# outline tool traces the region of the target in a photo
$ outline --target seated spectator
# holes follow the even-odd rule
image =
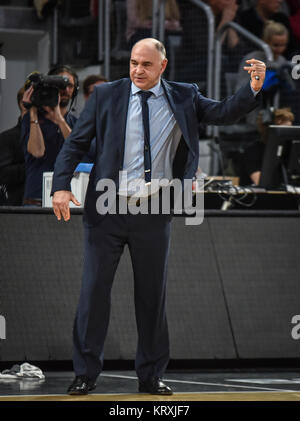
[[[285,13],[280,12],[280,7],[283,0],[257,0],[255,7],[242,11],[238,15],[238,23],[246,29],[255,35],[259,38],[262,38],[264,29],[265,23],[270,20],[283,24],[287,28],[289,35],[289,40],[288,45],[284,53],[284,56],[289,59],[291,59],[297,49],[297,45],[290,25],[289,18]]]
[[[21,113],[16,126],[10,129],[5,131],[0,134],[0,205],[9,206],[20,206],[23,202],[24,187],[25,179],[25,164],[23,150],[21,143],[21,120],[27,111],[22,102],[24,92],[24,88],[22,88],[18,91],[17,98],[17,102]]]
[[[83,93],[85,100],[87,100],[93,91],[93,90],[96,84],[97,85],[108,81],[104,76],[100,75],[96,75],[92,74],[92,75],[87,76],[83,82]]]
[[[206,14],[197,6],[192,4],[187,0],[181,0],[180,5],[181,21],[183,30],[182,35],[182,47],[178,55],[178,75],[176,75],[176,80],[187,82],[193,82],[206,81],[207,77],[208,34],[208,23]],[[242,55],[245,54],[244,44],[234,29],[229,28],[223,35],[222,62],[222,68],[224,72],[231,72],[235,70]],[[238,5],[236,0],[206,0],[205,2],[210,6],[215,18],[215,28],[216,32],[229,22],[236,21]]]
[[[129,48],[131,49],[136,42],[144,38],[152,37],[152,0],[126,0],[127,12],[127,23],[126,36]],[[179,9],[176,0],[166,0],[165,19],[165,27],[166,35],[170,33],[179,32],[181,31]],[[168,51],[168,45],[167,36],[166,37],[166,48]]]
[[[264,154],[265,149],[265,145],[267,141],[267,130],[269,125],[292,125],[294,121],[294,115],[289,108],[281,108],[272,112],[269,120],[265,117],[266,111],[261,111],[258,117],[257,123],[260,136],[260,139],[256,141],[245,149],[244,153],[241,156],[241,167],[242,171],[240,175],[240,185],[248,185],[252,184],[259,185]]]
[[[254,57],[266,63],[267,69],[265,82],[262,89],[265,106],[270,105],[272,102],[274,94],[279,89],[284,87],[285,88],[289,87],[286,80],[285,70],[289,63],[283,55],[288,45],[289,34],[287,28],[282,24],[271,21],[269,21],[265,26],[263,34],[263,41],[267,43],[270,46],[273,53],[273,62],[268,62],[265,52],[261,50],[255,50],[246,55],[241,61],[237,78],[236,91],[246,83],[250,76],[244,71],[244,66],[247,65],[246,61]],[[245,119],[247,124],[255,129],[259,110],[257,109],[248,114]]]
[[[75,123],[76,119],[69,111],[77,94],[78,84],[78,79],[76,74],[72,69],[67,66],[59,66],[49,71],[48,75],[58,75],[68,77],[69,83],[67,87],[59,92],[58,104],[53,108],[46,106],[38,108],[31,103],[31,98],[34,91],[33,85],[24,92],[23,102],[31,108],[25,115],[22,121],[22,142],[24,151],[26,167],[26,177],[24,197],[24,205],[29,205],[40,206],[42,202],[42,191],[43,173],[53,171],[56,158],[62,146],[64,141],[69,135]]]

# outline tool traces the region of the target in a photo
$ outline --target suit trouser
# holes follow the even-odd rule
[[[167,270],[167,263],[169,248],[171,216],[165,215],[113,215],[107,214],[97,226],[90,228],[85,228],[85,252],[83,278],[78,306],[73,331],[73,343],[74,347],[73,360],[75,375],[86,375],[91,378],[97,377],[103,368],[103,349],[109,321],[110,311],[110,294],[115,273],[125,245],[128,244],[132,262],[134,277],[134,297],[138,336],[138,340],[135,366],[138,377],[142,382],[153,377],[162,377],[169,360],[169,342],[165,303]]]

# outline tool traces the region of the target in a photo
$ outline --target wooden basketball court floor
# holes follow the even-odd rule
[[[70,396],[65,392],[75,376],[72,372],[44,372],[45,380],[27,379],[0,379],[0,401],[118,401],[165,401],[169,402],[178,401],[300,401],[300,370],[256,370],[251,369],[246,371],[234,370],[190,372],[167,372],[163,380],[172,387],[174,395],[163,397],[138,393],[137,388],[137,379],[134,371],[104,371],[98,379],[97,388],[88,395],[80,396]]]

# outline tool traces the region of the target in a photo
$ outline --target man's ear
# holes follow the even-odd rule
[[[161,74],[164,72],[167,66],[168,60],[165,58],[162,62],[162,69]]]

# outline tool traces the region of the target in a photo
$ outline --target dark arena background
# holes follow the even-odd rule
[[[295,403],[300,401],[300,84],[300,2],[289,0],[152,0],[143,2],[120,0],[60,0],[28,1],[0,0],[0,291],[0,411],[7,405],[27,403],[101,403],[104,415],[134,415],[140,418],[148,415],[183,416],[198,414],[196,405],[229,401],[238,408],[238,403]],[[137,342],[132,265],[128,248],[124,251],[113,283],[110,320],[104,355],[104,369],[98,380],[96,389],[87,395],[73,396],[67,394],[67,388],[74,377],[72,362],[72,329],[79,296],[83,265],[83,242],[82,207],[72,208],[70,222],[58,222],[54,215],[50,195],[52,170],[43,176],[43,196],[35,203],[25,203],[23,199],[26,165],[23,150],[20,112],[16,96],[31,72],[38,71],[45,75],[50,68],[64,64],[72,68],[78,77],[78,87],[70,112],[78,118],[85,104],[84,82],[89,75],[101,75],[104,83],[127,77],[131,47],[137,40],[151,36],[165,42],[169,63],[164,76],[167,80],[197,84],[203,95],[218,100],[234,94],[247,78],[240,69],[250,54],[267,63],[267,78],[263,90],[263,100],[259,109],[232,125],[216,127],[199,124],[199,165],[193,195],[204,195],[204,221],[199,225],[186,225],[184,215],[173,216],[167,278],[167,311],[170,341],[170,362],[164,378],[175,394],[166,397],[140,393],[134,364]],[[87,164],[74,174],[75,195],[83,204],[90,168]],[[273,41],[262,34],[268,21],[279,24]],[[25,363],[38,369],[39,375],[21,374]],[[145,26],[138,15],[144,8],[151,12]],[[288,36],[285,42],[280,31],[283,25]],[[284,45],[279,53],[274,46],[275,41]],[[252,177],[256,171],[260,172],[260,183]],[[264,145],[262,154],[255,148],[258,143]],[[168,408],[161,413],[161,405]]]

